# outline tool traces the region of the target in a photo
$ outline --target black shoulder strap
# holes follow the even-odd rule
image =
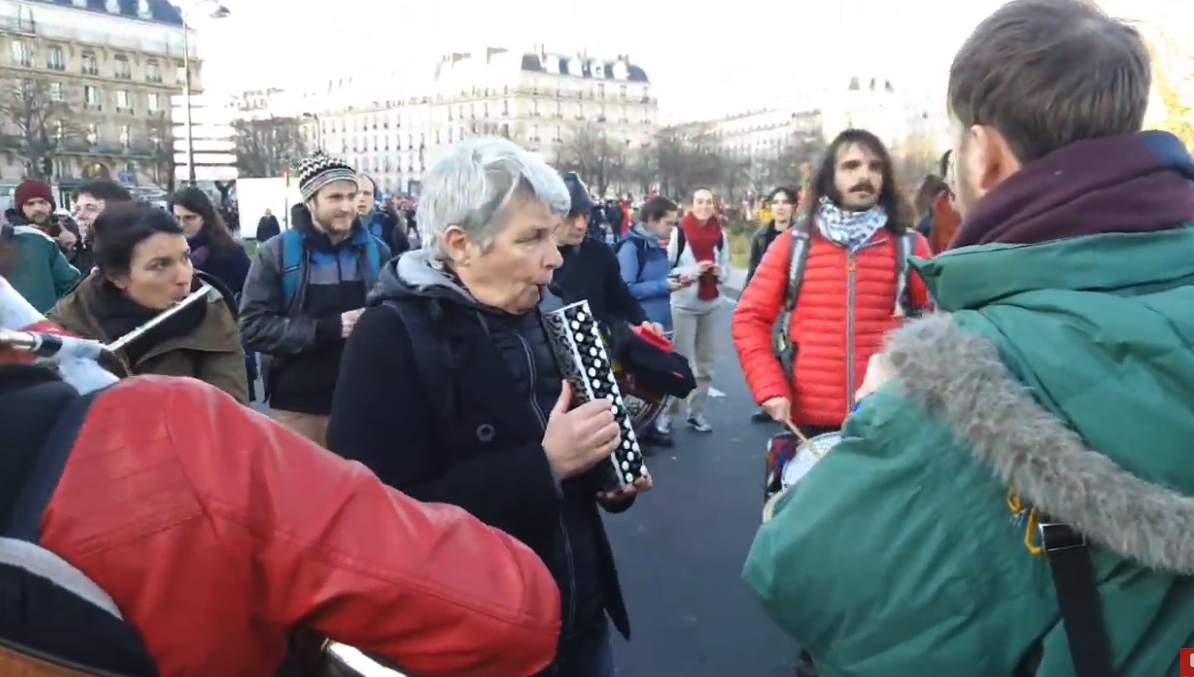
[[[634,238],[634,244],[637,261],[637,272],[635,281],[642,281],[643,272],[647,262],[647,242],[641,238]]]
[[[447,422],[454,421],[454,406],[455,402],[451,347],[435,326],[429,304],[433,302],[403,298],[387,300],[383,305],[399,315],[408,334],[418,377],[431,396],[435,411],[444,413]]]
[[[788,269],[787,282],[784,297],[783,310],[790,313],[795,307],[797,302],[809,253],[810,237],[809,222],[807,218],[800,218],[791,227],[792,246]]]
[[[1050,521],[1042,517],[1039,527],[1042,545],[1050,567],[1060,613],[1076,677],[1114,677],[1110,640],[1106,631],[1093,563],[1085,536],[1066,523]]]
[[[88,412],[96,397],[105,389],[101,389],[78,397],[70,401],[62,411],[42,446],[35,463],[14,506],[12,517],[4,532],[5,537],[36,543],[39,539],[42,517],[55,491]]]

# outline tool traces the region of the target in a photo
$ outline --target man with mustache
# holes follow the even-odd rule
[[[755,398],[774,421],[800,428],[808,437],[838,430],[855,402],[855,392],[862,383],[870,357],[880,348],[883,336],[907,316],[917,315],[930,304],[923,282],[908,276],[907,256],[928,256],[928,242],[902,219],[890,155],[880,140],[870,132],[853,129],[842,132],[832,143],[811,179],[797,222],[767,250],[740,299],[731,324],[734,343],[748,383]],[[783,332],[793,350],[776,349],[775,331]]]

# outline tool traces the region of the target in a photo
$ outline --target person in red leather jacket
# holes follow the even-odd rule
[[[809,436],[838,430],[854,404],[855,392],[862,384],[870,357],[880,348],[884,335],[908,315],[916,315],[930,305],[926,287],[898,258],[901,237],[909,254],[922,257],[930,256],[927,242],[903,217],[889,153],[877,136],[863,130],[846,130],[833,141],[809,183],[799,229],[794,225],[790,231],[807,236],[807,254],[794,307],[786,329],[796,346],[793,375],[786,374],[773,347],[773,328],[781,315],[789,284],[789,274],[795,239],[782,235],[769,247],[737,304],[731,327],[735,347],[751,393],[775,421],[796,425]]]
[[[198,380],[154,376],[135,377],[83,394],[59,375],[68,371],[27,364],[29,353],[13,349],[10,342],[0,342],[0,516],[6,545],[14,539],[51,551],[97,585],[139,637],[161,677],[257,677],[276,674],[285,657],[289,632],[302,628],[389,659],[402,670],[424,677],[507,677],[532,675],[553,661],[560,624],[560,595],[546,567],[527,546],[450,505],[420,503],[384,485],[361,464],[345,461]],[[13,330],[14,306],[24,302],[0,276],[0,325]],[[44,320],[31,329],[57,332]],[[8,608],[1,615],[27,612]]]

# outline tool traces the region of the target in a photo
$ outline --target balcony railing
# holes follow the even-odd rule
[[[152,30],[159,33],[161,37],[153,37],[144,34],[115,33],[54,24],[36,20],[28,16],[0,16],[0,32],[12,32],[30,35],[36,35],[55,40],[101,45],[112,48],[168,55],[181,58],[184,54],[182,33],[178,28],[171,26],[153,25]],[[190,40],[191,59],[199,59],[197,40]]]

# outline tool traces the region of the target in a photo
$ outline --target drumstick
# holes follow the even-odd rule
[[[784,420],[785,426],[794,434],[797,436],[801,443],[805,444],[809,444],[809,439],[790,418]]]

